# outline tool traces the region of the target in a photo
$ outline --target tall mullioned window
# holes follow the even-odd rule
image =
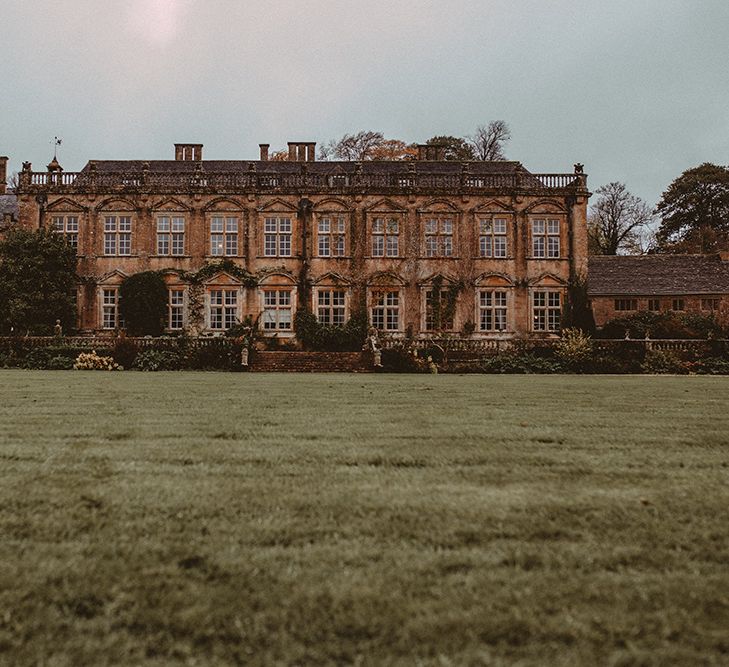
[[[266,217],[264,220],[264,256],[271,257],[277,256],[286,257],[291,256],[292,252],[292,223],[290,217]]]
[[[53,230],[58,234],[63,236],[67,242],[74,250],[78,250],[79,219],[77,215],[53,215],[52,220]]]
[[[132,226],[132,220],[130,215],[106,215],[104,218],[104,254],[109,255],[122,256],[131,254]]]
[[[507,328],[507,292],[503,290],[479,290],[479,330],[487,332],[494,331],[505,331]]]
[[[376,290],[372,292],[371,311],[371,322],[372,326],[379,330],[388,331],[396,331],[399,329],[400,313],[400,298],[399,291],[393,290]]]
[[[227,330],[237,323],[238,319],[238,289],[213,289],[209,291],[209,328],[215,330]]]
[[[340,215],[324,216],[319,218],[317,228],[318,233],[317,240],[318,257],[341,257],[345,255],[345,217]]]
[[[453,256],[453,220],[450,218],[429,218],[424,220],[424,231],[425,257],[449,257]]]
[[[119,310],[119,291],[117,287],[107,288],[102,289],[102,329],[111,330],[124,327],[124,322]]]
[[[531,221],[532,247],[532,257],[537,258],[560,258],[560,221],[557,219],[535,219]]]
[[[317,315],[318,321],[322,324],[332,326],[340,326],[345,324],[345,305],[346,293],[344,290],[332,289],[320,289],[317,294]]]
[[[238,245],[239,221],[237,217],[229,216],[212,216],[210,223],[210,254],[213,256],[234,256],[238,255]]]
[[[559,332],[561,325],[561,292],[557,291],[539,291],[533,293],[532,297],[533,311],[533,330],[540,332]]]
[[[171,330],[181,330],[184,326],[184,290],[180,289],[170,289],[168,292],[168,328]]]
[[[292,328],[292,290],[288,289],[267,289],[263,291],[263,314],[262,318],[264,331],[290,331]]]
[[[372,220],[372,257],[399,257],[399,236],[400,228],[399,221],[395,218],[385,218],[379,217]]]
[[[484,218],[479,220],[479,253],[481,257],[490,258],[503,258],[507,257],[507,218]]]
[[[184,217],[178,216],[161,216],[157,218],[157,255],[180,256],[184,255],[185,225],[185,221]]]

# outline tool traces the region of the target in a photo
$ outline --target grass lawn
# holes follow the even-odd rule
[[[433,665],[729,665],[729,379],[717,377],[334,375],[56,372],[0,371],[0,664],[21,666],[294,664]]]

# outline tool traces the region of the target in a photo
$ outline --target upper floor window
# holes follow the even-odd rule
[[[292,329],[292,289],[267,289],[263,291],[263,327],[265,331],[270,331],[281,330],[288,331]]]
[[[209,292],[209,328],[215,330],[227,330],[237,323],[238,319],[238,289],[211,289]]]
[[[78,216],[74,215],[53,215],[52,220],[53,230],[57,233],[63,236],[68,243],[74,250],[78,250],[78,239],[79,225]]]
[[[175,289],[168,289],[168,328],[171,330],[181,330],[184,326],[184,290],[175,288]]]
[[[395,218],[385,218],[379,217],[373,219],[372,226],[372,257],[399,257],[399,221]]]
[[[451,301],[453,297],[448,290],[441,290],[439,295],[434,295],[434,290],[429,290],[425,292],[425,329],[428,331],[449,331],[453,330],[455,303]]]
[[[184,255],[185,221],[184,217],[176,216],[161,216],[157,218],[157,255],[165,255],[180,256]]]
[[[557,219],[542,219],[535,219],[531,221],[532,245],[532,257],[537,258],[556,258],[560,257],[560,221]]]
[[[345,255],[345,233],[346,225],[344,216],[324,216],[319,218],[317,228],[318,232],[317,241],[318,256],[323,257],[341,257]]]
[[[533,293],[533,330],[544,332],[559,332],[561,324],[561,292],[557,291],[539,291]]]
[[[292,226],[291,219],[287,217],[266,217],[264,221],[264,255],[269,257],[276,256],[282,256],[286,257],[291,256],[291,248]]]
[[[479,290],[479,331],[505,331],[507,328],[507,292],[503,290]]]
[[[424,221],[425,251],[426,257],[451,257],[453,254],[453,220],[450,218],[429,218]]]
[[[131,216],[125,215],[106,215],[104,218],[104,255],[131,255],[132,220]]]
[[[503,218],[482,218],[479,222],[480,224],[479,249],[481,257],[496,258],[503,258],[507,257],[507,219]]]
[[[623,298],[625,299],[614,299],[614,309],[617,311],[630,311],[637,310],[637,299]]]
[[[212,216],[210,223],[210,254],[213,256],[234,256],[238,255],[238,238],[239,222],[237,217]]]
[[[345,322],[345,311],[346,293],[344,290],[332,289],[320,289],[317,294],[317,314],[318,320],[321,324],[335,326],[342,326]]]
[[[395,331],[399,330],[400,298],[399,291],[391,290],[376,290],[372,292],[371,311],[371,322],[372,326],[379,330],[390,331]]]

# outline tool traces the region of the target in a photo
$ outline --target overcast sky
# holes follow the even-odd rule
[[[507,121],[513,133],[506,155],[536,172],[569,172],[576,161],[585,163],[591,189],[615,179],[626,182],[630,190],[654,204],[668,184],[685,169],[707,161],[729,163],[729,0],[235,0],[0,0],[1,51],[4,75],[0,114],[0,154],[11,156],[10,170],[18,170],[24,159],[43,169],[52,155],[52,137],[63,137],[59,158],[66,171],[80,170],[88,159],[171,159],[174,142],[202,142],[208,159],[257,159],[258,143],[267,142],[277,149],[290,140],[323,141],[362,129],[381,130],[386,136],[420,143],[437,134],[466,135],[493,118]]]

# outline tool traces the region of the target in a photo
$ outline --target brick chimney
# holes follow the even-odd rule
[[[178,144],[174,144],[175,150],[175,161],[202,161],[202,156],[203,144]]]
[[[269,152],[270,144],[265,144],[261,143],[263,144],[259,144],[260,152],[260,161],[268,161],[269,159]]]
[[[8,156],[0,156],[0,195],[6,194],[7,183],[6,179],[7,175],[7,168]]]
[[[315,152],[316,142],[288,142],[289,161],[316,161]]]

